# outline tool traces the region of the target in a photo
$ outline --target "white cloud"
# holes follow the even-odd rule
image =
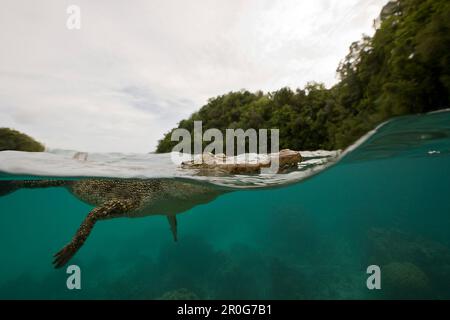
[[[0,126],[10,126],[28,133],[52,147],[92,151],[146,152],[155,148],[157,140],[167,131],[206,102],[207,98],[233,90],[245,89],[271,91],[284,86],[299,87],[312,80],[324,82],[329,86],[335,82],[335,70],[351,42],[360,38],[362,33],[372,33],[372,22],[386,0],[323,0],[309,1],[287,0],[204,0],[182,1],[167,0],[101,1],[78,0],[74,1],[46,0],[39,1],[7,0],[2,2],[0,14]],[[75,31],[66,30],[66,8],[70,3],[81,6],[82,29]]]

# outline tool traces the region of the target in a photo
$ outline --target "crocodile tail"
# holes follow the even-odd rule
[[[0,180],[0,196],[4,196],[9,194],[19,189],[19,186],[14,182],[16,181],[4,180]]]
[[[4,196],[22,188],[31,189],[38,188],[61,187],[69,186],[71,183],[71,181],[59,180],[0,180],[0,196]]]

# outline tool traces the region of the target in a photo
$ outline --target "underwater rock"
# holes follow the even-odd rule
[[[425,273],[433,290],[435,295],[443,299],[450,299],[450,294],[447,283],[450,283],[450,250],[447,246],[432,240],[403,231],[387,229],[378,229],[374,228],[368,231],[368,247],[366,251],[368,254],[367,264],[386,265],[400,261],[408,261]],[[408,270],[412,271],[411,266]],[[382,269],[382,278],[384,273]]]
[[[198,300],[199,298],[196,294],[192,292],[185,288],[175,290],[166,292],[158,299],[161,300]]]
[[[428,277],[423,270],[413,263],[407,262],[392,262],[382,267],[382,288],[389,298],[400,299],[422,298],[426,298],[430,291],[430,282]]]
[[[268,283],[270,290],[270,294],[265,298],[274,299],[306,299],[308,291],[310,293],[314,290],[307,280],[307,276],[298,266],[288,263],[277,257],[268,258],[268,269],[269,279]]]
[[[242,243],[234,243],[226,250],[222,250],[218,252],[221,258],[214,271],[215,287],[209,287],[210,296],[214,299],[269,299],[266,280],[267,275],[268,259],[264,252]]]
[[[380,265],[389,263],[395,261],[413,261],[418,265],[422,267],[436,265],[450,265],[450,249],[440,243],[418,236],[398,230],[382,229],[373,228],[369,230],[368,234],[369,246],[368,251],[370,254],[369,262]]]
[[[262,168],[270,168],[275,158],[278,158],[279,163],[277,173],[281,173],[293,168],[297,168],[302,159],[300,152],[287,149],[284,149],[277,153],[267,155],[265,158],[258,158],[253,161],[248,161],[246,158],[244,162],[240,161],[238,157],[227,157],[223,154],[214,155],[210,153],[205,153],[201,155],[201,159],[196,159],[189,161],[182,162],[181,167],[187,169],[198,169],[202,170],[202,173],[211,174],[219,173],[236,174],[259,174]]]

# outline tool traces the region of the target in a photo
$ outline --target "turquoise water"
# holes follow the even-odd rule
[[[432,114],[406,117],[393,120],[335,165],[304,181],[284,187],[256,190],[241,190],[223,195],[212,201],[178,215],[178,242],[174,242],[165,216],[152,216],[133,219],[121,218],[98,222],[85,244],[70,263],[81,267],[81,290],[68,290],[66,286],[67,270],[52,268],[52,256],[70,239],[92,207],[80,201],[63,188],[23,189],[0,198],[0,298],[77,299],[81,298],[146,299],[172,298],[229,299],[400,299],[408,298],[450,299],[450,111]],[[366,268],[373,263],[381,267],[381,290],[368,290]],[[2,179],[15,178],[5,174]]]

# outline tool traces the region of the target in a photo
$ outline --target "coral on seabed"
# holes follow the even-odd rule
[[[447,285],[450,281],[450,249],[445,245],[430,239],[399,230],[377,228],[373,228],[368,231],[367,265],[373,264],[383,266],[381,271],[382,275],[382,281],[387,285],[383,287],[388,290],[389,280],[393,287],[389,293],[392,298],[407,298],[407,287],[410,286],[417,288],[413,297],[427,298],[427,291],[431,288],[437,297],[444,299],[450,298]],[[427,288],[419,295],[420,287]],[[399,289],[405,286],[405,290]],[[426,287],[423,283],[427,283]]]
[[[387,295],[394,298],[422,298],[426,297],[430,289],[430,282],[428,277],[421,268],[410,262],[392,262],[382,267],[382,288]]]
[[[450,249],[442,244],[422,237],[413,235],[402,231],[397,230],[381,229],[374,228],[369,230],[368,234],[369,246],[368,250],[370,262],[380,265],[389,263],[395,261],[413,261],[418,265],[450,265]]]

